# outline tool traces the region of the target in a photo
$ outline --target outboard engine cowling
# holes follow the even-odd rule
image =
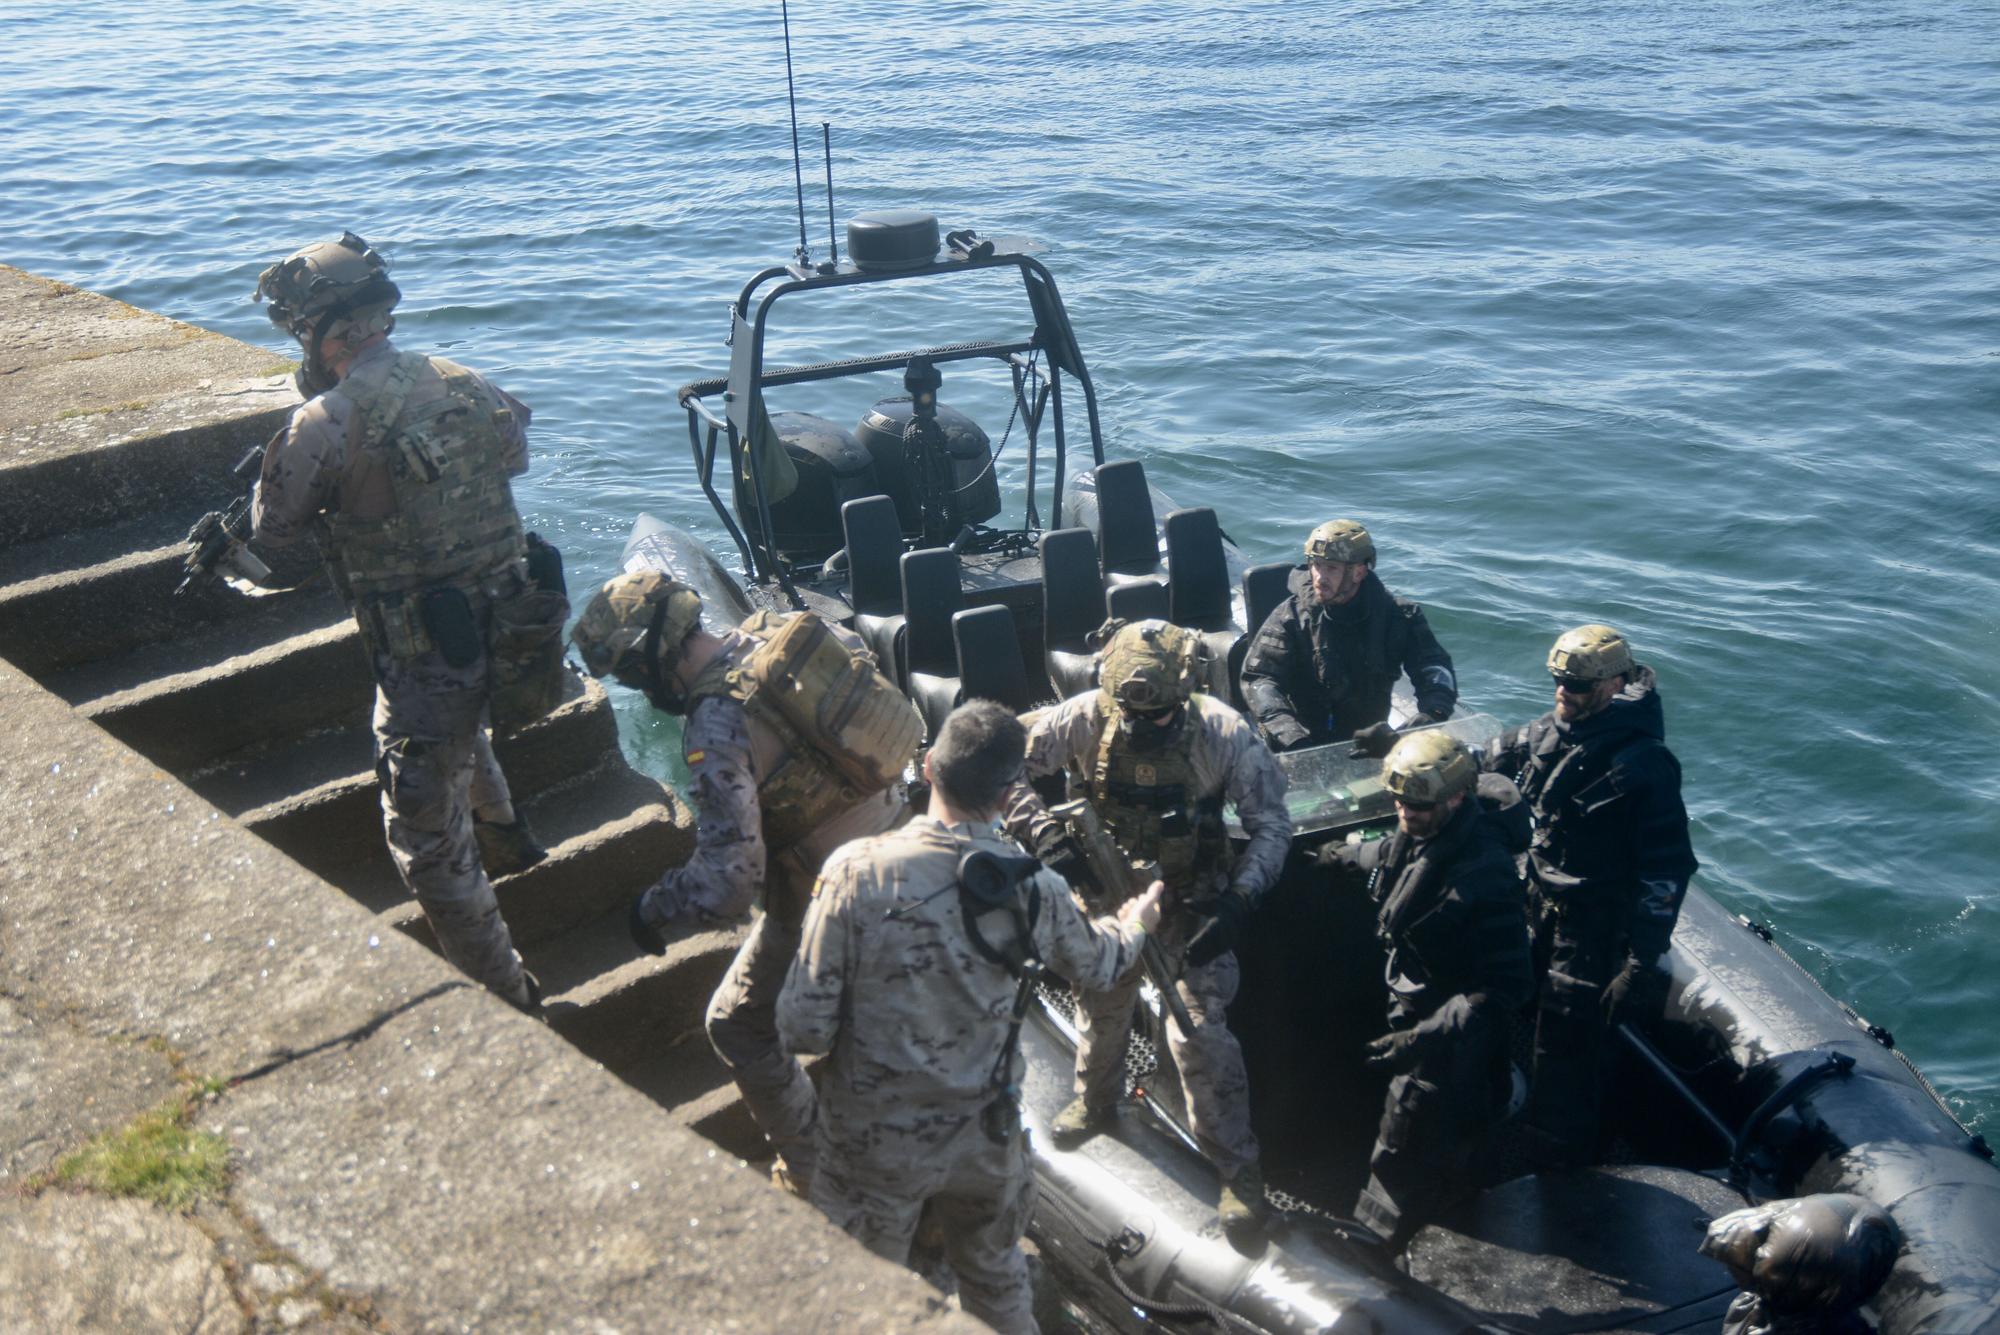
[[[798,473],[797,487],[789,496],[770,505],[773,532],[771,544],[781,556],[798,566],[820,563],[844,544],[840,507],[845,501],[881,492],[869,453],[853,435],[832,422],[810,414],[785,412],[772,414],[770,422]],[[748,480],[738,477],[735,489],[735,511],[751,540],[761,540],[762,529]]]
[[[872,458],[878,490],[894,499],[901,528],[907,538],[922,534],[922,514],[904,462],[904,433],[912,417],[911,397],[904,395],[878,401],[859,422],[853,435]],[[935,410],[950,453],[959,519],[966,524],[980,523],[998,514],[1002,504],[996,479],[990,465],[991,439],[972,419],[940,402]]]

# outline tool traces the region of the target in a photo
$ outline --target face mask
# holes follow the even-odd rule
[[[1151,719],[1137,719],[1121,713],[1118,724],[1121,738],[1134,753],[1144,754],[1161,750],[1178,737],[1185,723],[1185,708],[1177,708],[1173,721],[1161,726]]]

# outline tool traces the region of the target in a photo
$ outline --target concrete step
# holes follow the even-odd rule
[[[196,395],[10,432],[0,431],[0,468],[0,543],[11,546],[79,528],[108,526],[150,513],[184,514],[183,530],[206,509],[223,507],[242,489],[230,471],[249,449],[261,447],[285,422],[298,398],[275,378],[226,396]]]
[[[518,947],[525,949],[606,914],[622,913],[625,906],[667,867],[685,859],[693,843],[692,818],[678,798],[654,780],[632,771],[615,758],[580,776],[568,787],[531,798],[517,805],[549,854],[541,864],[494,882],[495,894]],[[386,850],[377,808],[371,832],[350,840],[344,855],[332,863],[305,864],[367,907],[379,911],[413,905]],[[434,945],[427,925],[419,915],[390,923],[427,945]]]
[[[344,800],[355,789],[369,790],[363,806],[373,807],[373,724],[365,720],[353,726],[284,739],[281,747],[235,753],[188,775],[189,786],[303,862],[317,859],[306,836],[323,823],[332,826],[326,836],[337,844],[356,831],[352,823],[342,828],[337,814],[320,812],[319,806]],[[615,748],[616,722],[603,689],[595,682],[567,674],[562,702],[545,718],[494,745],[511,791],[524,797],[569,781],[581,772],[596,767]]]
[[[200,668],[161,677],[90,700],[77,711],[162,767],[178,771],[197,769],[239,750],[334,725],[352,726],[367,719],[374,691],[356,627],[344,618]]]
[[[774,1150],[751,1116],[727,1071],[701,1034],[698,1041],[650,1057],[634,1067],[611,1072],[671,1112],[675,1120],[715,1143],[719,1149],[739,1159],[768,1162]]]
[[[570,681],[570,698],[538,724],[502,741],[497,750],[517,805],[552,856],[550,863],[500,883],[503,909],[544,892],[564,897],[570,907],[526,904],[519,930],[544,931],[543,923],[601,911],[611,896],[634,894],[691,847],[691,817],[670,790],[624,766],[612,742],[615,720],[601,686]],[[371,907],[384,907],[403,898],[402,886],[383,844],[379,796],[372,764],[372,735],[358,727],[308,738],[289,751],[220,766],[193,781],[196,788],[272,844]],[[287,794],[248,808],[243,804],[279,793]]]
[[[654,1055],[685,1044],[690,1033],[700,1034],[707,1004],[740,947],[746,929],[741,926],[695,932],[670,944],[667,954],[657,957],[640,953],[628,937],[622,912],[608,915],[523,956],[542,981],[552,1023],[572,1044],[616,1073],[631,1069]]]
[[[113,524],[90,528],[68,529],[50,536],[0,549],[0,589],[60,574],[74,574],[127,554],[166,548],[179,543],[199,514],[157,509]]]
[[[312,590],[251,600],[231,592],[229,596],[246,605],[244,612],[225,621],[184,628],[182,635],[147,641],[126,651],[54,671],[41,684],[71,704],[80,707],[166,679],[204,671],[220,663],[266,651],[298,637],[315,634],[348,623],[349,616],[329,588],[322,585]]]
[[[182,537],[197,515],[154,516],[8,549],[0,587],[0,647],[15,664],[38,679],[95,660],[115,658],[148,645],[192,638],[212,627],[261,612],[270,603],[290,599],[290,595],[251,599],[215,581],[200,582],[178,597],[173,594],[183,575]],[[318,565],[309,544],[272,555],[275,581],[288,586],[309,578]],[[314,587],[330,599],[322,581]]]

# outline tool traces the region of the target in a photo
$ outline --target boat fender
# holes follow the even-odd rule
[[[1834,1319],[1868,1301],[1886,1281],[1903,1242],[1899,1228],[1884,1208],[1862,1197],[1842,1192],[1773,1201],[1724,1214],[1711,1223],[1698,1250],[1723,1264],[1745,1292],[1731,1306],[1724,1329],[1750,1331],[1833,1328]]]

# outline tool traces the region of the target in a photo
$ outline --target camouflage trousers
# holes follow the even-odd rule
[[[1024,1133],[999,1146],[983,1132],[977,1113],[961,1118],[956,1130],[940,1140],[929,1134],[904,1135],[875,1117],[853,1118],[854,1126],[823,1124],[820,1162],[811,1187],[811,1201],[832,1221],[877,1255],[898,1264],[908,1264],[912,1241],[925,1207],[943,1234],[946,1259],[957,1277],[963,1310],[1006,1335],[1031,1335],[1039,1329],[1032,1315],[1032,1289],[1026,1260],[1019,1247],[1037,1195]],[[888,1115],[907,1115],[911,1110],[899,1107]]]
[[[1240,1045],[1226,1023],[1226,1012],[1240,984],[1240,968],[1234,952],[1226,952],[1206,965],[1184,970],[1176,988],[1194,1023],[1194,1035],[1185,1038],[1171,1021],[1165,1026],[1170,1053],[1179,1072],[1190,1125],[1200,1147],[1227,1180],[1259,1159],[1259,1145],[1250,1123],[1247,1076]],[[1101,993],[1078,992],[1077,1018],[1078,1040],[1075,1092],[1093,1106],[1107,1106],[1126,1095],[1125,1053],[1143,973],[1136,964],[1112,989]],[[1185,950],[1186,929],[1180,916],[1164,921],[1159,939],[1170,961],[1178,964]]]
[[[483,734],[487,687],[485,658],[465,669],[450,668],[435,652],[400,661],[380,652],[373,657],[377,688],[373,722],[377,770],[388,848],[402,878],[422,907],[444,956],[467,975],[497,993],[524,1002],[527,994],[521,963],[480,860],[473,832],[473,804],[492,808],[506,801],[505,783]]]
[[[769,909],[759,913],[748,936],[710,1002],[705,1025],[714,1050],[728,1068],[753,1119],[785,1159],[787,1167],[798,1180],[811,1181],[817,1151],[815,1133],[819,1107],[813,1085],[796,1058],[784,1048],[776,1029],[775,1006],[801,939],[806,892],[801,894],[794,882],[803,872],[792,857],[780,855],[771,859]]]

